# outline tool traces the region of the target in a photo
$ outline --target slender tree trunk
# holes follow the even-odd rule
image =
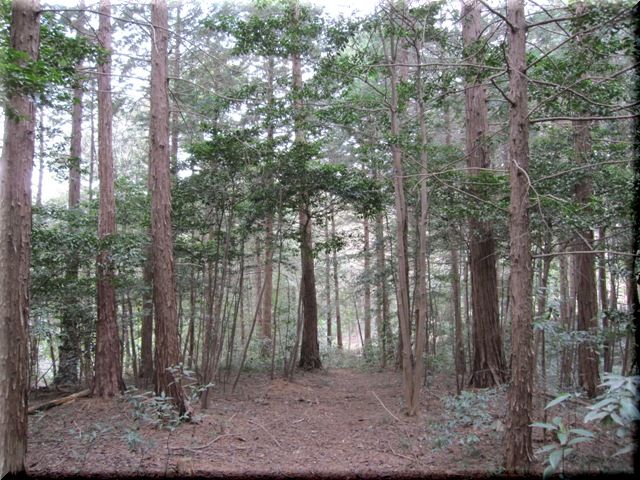
[[[469,243],[472,289],[474,356],[469,384],[478,388],[484,388],[503,383],[506,377],[506,370],[499,321],[495,244],[490,223],[474,217],[469,220],[470,238]],[[483,80],[477,78],[467,81],[465,92],[466,96],[466,139],[467,163],[472,179],[491,167],[487,138],[489,131],[486,88],[482,85]],[[462,7],[464,48],[477,50],[481,40],[482,27],[480,2],[476,0],[465,0]],[[478,54],[470,54],[470,62],[475,62]]]
[[[143,269],[143,279],[144,289],[142,295],[142,305],[141,346],[141,364],[140,375],[141,385],[144,389],[150,387],[154,380],[153,336],[153,267],[152,250],[149,244],[146,249],[147,253]]]
[[[390,347],[392,344],[392,335],[390,323],[389,302],[386,269],[384,229],[383,218],[383,214],[379,212],[376,216],[375,233],[376,239],[377,289],[376,287],[377,298],[377,315],[379,331],[379,338],[381,350],[381,364],[382,368],[386,368],[388,360],[392,351]],[[376,172],[376,178],[378,177]]]
[[[177,171],[179,140],[179,132],[180,106],[178,100],[177,89],[172,92],[171,128],[171,150],[170,157],[172,178],[175,178]],[[181,3],[177,1],[176,8],[175,40],[173,52],[172,78],[179,79],[181,75],[181,52],[182,32]]]
[[[176,371],[180,362],[180,355],[178,339],[178,325],[170,209],[171,203],[171,192],[169,136],[168,67],[167,49],[168,39],[168,17],[166,0],[156,0],[152,5],[151,13],[153,29],[151,56],[150,168],[151,199],[152,209],[151,215],[153,260],[153,296],[155,319],[155,349],[156,365],[155,386],[156,394],[164,393],[171,398],[180,415],[191,415],[190,407]]]
[[[38,131],[39,146],[38,155],[38,176],[36,198],[36,206],[40,208],[42,205],[42,192],[45,163],[45,151],[44,140],[45,134],[44,111],[44,106],[40,106],[39,110]]]
[[[370,242],[369,219],[365,217],[363,221],[364,235],[364,273],[365,277],[364,290],[364,341],[363,350],[366,356],[370,353],[371,345],[371,303],[370,262]]]
[[[462,325],[460,291],[459,252],[454,246],[450,251],[451,264],[450,265],[450,270],[452,290],[452,305],[454,317],[454,357],[456,376],[456,389],[458,396],[464,384],[464,378],[466,371]]]
[[[322,367],[320,358],[317,327],[318,319],[315,278],[314,263],[312,247],[312,225],[310,211],[310,205],[308,201],[304,201],[299,210],[299,224],[302,272],[302,308],[304,317],[299,366],[304,369],[308,370]],[[302,70],[301,57],[299,53],[293,53],[292,58],[292,68],[294,103],[295,143],[300,144],[306,143],[303,127],[304,115],[302,99],[300,97],[302,89]],[[299,4],[295,1],[294,8],[294,22],[297,26],[299,19]]]
[[[577,266],[576,270],[577,278],[577,329],[590,335],[595,335],[597,330],[597,292],[595,266],[595,254],[587,253],[579,253],[575,255]],[[600,381],[599,372],[599,362],[597,348],[593,340],[587,340],[580,343],[578,347],[578,365],[580,385],[584,388],[590,398],[595,398]],[[587,156],[591,150],[590,131],[589,121],[573,121],[575,146],[577,162],[579,165],[587,163]],[[575,187],[575,195],[578,203],[587,206],[592,196],[592,181],[588,178],[582,178]],[[575,249],[581,251],[588,251],[593,249],[594,237],[592,229],[587,229],[578,233],[575,242]]]
[[[334,298],[335,304],[336,324],[337,346],[338,350],[343,348],[342,328],[341,322],[340,301],[339,281],[338,268],[337,253],[334,247],[332,250],[333,273],[334,285]],[[335,218],[333,210],[331,213],[331,231],[332,239],[335,239],[336,235],[335,226]]]
[[[404,189],[404,172],[402,162],[402,150],[397,140],[400,134],[400,127],[398,115],[399,104],[398,99],[398,40],[393,38],[385,46],[385,58],[390,65],[390,118],[391,128],[390,132],[392,137],[391,150],[393,162],[393,180],[395,196],[396,229],[397,247],[397,306],[402,348],[401,353],[403,377],[403,395],[406,412],[410,415],[415,415],[414,408],[414,389],[420,386],[413,383],[414,359],[411,349],[411,325],[409,299],[409,281],[407,247],[407,237],[408,221],[407,206]]]
[[[532,417],[533,369],[534,364],[532,319],[532,292],[531,237],[529,223],[529,178],[528,174],[529,160],[527,104],[528,87],[526,77],[526,24],[524,10],[524,0],[508,0],[507,19],[510,24],[507,30],[508,52],[509,96],[511,103],[509,111],[509,135],[510,209],[510,256],[511,264],[510,297],[512,325],[511,340],[511,382],[508,392],[505,465],[507,472],[527,471],[533,458],[531,430]]]
[[[61,321],[61,330],[59,352],[59,364],[58,375],[54,380],[54,384],[78,384],[78,368],[80,356],[80,350],[79,325],[82,320],[77,303],[76,286],[78,278],[80,261],[77,253],[74,251],[68,256],[66,269],[65,282],[68,286],[68,293],[65,298]],[[78,209],[80,203],[81,181],[82,131],[84,82],[82,78],[82,63],[76,65],[76,83],[73,89],[73,98],[71,136],[69,163],[68,209],[79,215]],[[76,22],[76,27],[79,33],[84,29],[84,13],[81,12]]]
[[[130,340],[131,356],[133,373],[134,381],[137,383],[139,377],[139,373],[135,337],[133,307],[130,295],[127,292],[127,299],[126,297],[127,304],[128,320],[128,324],[130,335]]]
[[[0,425],[0,478],[8,474],[19,475],[24,472],[27,446],[27,411],[29,358],[28,354],[29,278],[31,243],[31,183],[35,143],[35,105],[28,91],[10,89],[2,93],[7,95],[5,102],[3,147],[0,162]],[[25,53],[25,58],[37,61],[40,39],[39,0],[24,0],[11,2],[10,48]],[[24,61],[20,60],[18,66],[24,66]]]
[[[325,303],[326,313],[327,335],[327,345],[332,346],[332,321],[331,298],[331,255],[327,252],[325,255]],[[326,242],[330,242],[328,221],[324,221],[324,236]]]
[[[116,314],[115,279],[115,271],[110,252],[104,244],[100,250],[97,263],[98,290],[98,319],[96,337],[96,350],[93,394],[102,397],[111,397],[124,391],[124,383],[122,379],[122,371],[120,347]],[[99,241],[107,244],[116,232],[115,201],[113,163],[112,138],[111,62],[109,55],[103,64],[98,65],[98,157],[100,184],[99,192],[100,198],[98,233]],[[101,47],[110,53],[111,47],[111,6],[109,0],[101,0],[98,37]]]

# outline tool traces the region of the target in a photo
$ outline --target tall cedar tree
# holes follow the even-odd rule
[[[510,182],[510,256],[511,266],[510,289],[510,302],[512,314],[511,382],[508,392],[508,411],[507,418],[505,468],[510,472],[527,470],[533,458],[531,428],[533,378],[531,374],[534,364],[533,360],[532,277],[531,238],[529,222],[529,151],[528,138],[529,122],[527,116],[527,102],[528,88],[526,76],[526,26],[524,10],[524,0],[509,0],[507,8],[507,26],[509,93],[510,98],[508,151]]]
[[[72,93],[73,99],[69,162],[68,207],[70,211],[78,210],[80,201],[81,181],[82,128],[84,81],[82,77],[82,61],[76,65],[76,81]],[[78,382],[79,346],[80,339],[78,335],[79,321],[80,319],[77,312],[76,299],[71,288],[70,295],[66,298],[61,323],[62,334],[59,349],[59,368],[54,383],[59,384],[74,384]],[[79,259],[77,253],[71,252],[67,259],[66,280],[72,284],[77,281],[79,270]],[[80,12],[75,25],[79,37],[83,31],[85,21],[84,12]]]
[[[506,372],[499,322],[498,297],[495,246],[493,232],[489,222],[473,217],[469,221],[470,238],[469,243],[470,263],[472,287],[473,335],[474,356],[469,384],[478,388],[490,387],[505,382]],[[471,175],[475,176],[490,168],[490,157],[486,136],[489,129],[486,90],[478,76],[468,75],[465,91],[466,148],[467,162]],[[465,0],[462,7],[463,40],[470,63],[479,63],[476,52],[481,39],[482,27],[480,2],[476,0]]]
[[[310,211],[310,205],[308,201],[304,201],[299,210],[299,227],[301,251],[302,285],[301,291],[303,314],[303,327],[300,354],[299,367],[308,370],[322,367],[320,356],[318,338],[318,315],[312,237],[312,221]],[[294,97],[295,143],[303,149],[306,142],[304,131],[304,108],[301,96],[302,86],[302,69],[301,56],[298,51],[294,51],[291,56],[292,62],[292,88]],[[294,28],[298,28],[300,14],[297,0],[293,6],[293,12]]]
[[[113,262],[107,245],[116,233],[115,202],[112,139],[112,123],[113,117],[111,93],[111,8],[109,0],[101,0],[98,36],[100,46],[108,53],[104,61],[98,67],[98,156],[100,184],[99,189],[99,204],[98,237],[101,244],[97,262],[97,275],[98,319],[97,324],[95,370],[93,394],[102,397],[110,397],[125,391],[122,376],[120,345],[116,315],[115,274]]]
[[[28,351],[29,281],[31,242],[31,182],[35,135],[35,109],[33,98],[25,88],[9,84],[7,90],[8,97],[5,106],[5,115],[3,151],[0,161],[0,478],[10,473],[17,474],[24,471],[27,442]],[[12,8],[10,48],[25,54],[25,58],[19,61],[21,66],[38,57],[40,39],[39,20],[39,0],[13,1]]]
[[[149,184],[151,191],[151,206],[153,277],[153,299],[155,318],[155,390],[158,395],[164,394],[172,399],[180,415],[190,415],[191,411],[186,395],[179,380],[179,374],[176,370],[180,361],[180,352],[178,334],[178,326],[171,219],[171,182],[169,136],[168,59],[168,15],[166,0],[157,0],[152,4],[151,15],[152,24],[150,112],[150,133]]]

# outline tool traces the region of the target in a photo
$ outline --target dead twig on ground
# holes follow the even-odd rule
[[[277,439],[262,425],[252,420],[248,420],[249,422],[250,423],[259,427],[272,438],[272,439],[279,448],[282,448],[281,445]]]
[[[39,411],[45,410],[61,405],[72,402],[78,398],[86,397],[91,394],[91,389],[86,389],[81,391],[74,393],[65,397],[54,399],[41,404],[32,406],[28,408],[28,415]]]
[[[181,446],[177,447],[170,447],[170,450],[185,450],[195,452],[199,450],[205,449],[225,437],[235,437],[242,442],[246,442],[246,439],[238,435],[234,434],[223,434],[218,436],[211,441],[204,445],[193,447],[185,447]]]
[[[371,392],[379,402],[382,406],[396,421],[401,422],[399,418],[392,413],[384,404],[382,401],[374,391],[371,391]]]

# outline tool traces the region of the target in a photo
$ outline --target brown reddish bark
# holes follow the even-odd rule
[[[341,349],[343,348],[342,327],[341,323],[340,300],[338,268],[337,253],[335,247],[332,250],[333,275],[334,285],[334,293],[336,326],[337,348]],[[336,234],[334,213],[332,210],[331,215],[331,231],[332,239],[335,239]]]
[[[78,369],[80,354],[79,324],[81,320],[76,303],[77,299],[71,290],[71,295],[66,298],[61,320],[61,330],[59,352],[59,366],[57,375],[54,379],[54,384],[78,384]],[[84,81],[82,77],[82,61],[76,67],[76,83],[73,89],[73,98],[70,153],[69,158],[69,173],[68,206],[69,210],[77,210],[80,202],[81,180],[80,174],[82,151],[82,130]],[[66,282],[72,284],[77,281],[79,269],[79,258],[73,251],[67,260]],[[84,13],[80,12],[76,25],[77,32],[82,32],[85,22]]]
[[[142,296],[141,340],[141,366],[140,371],[141,387],[148,388],[153,384],[154,380],[153,338],[153,262],[150,244],[147,248],[147,254],[143,269],[143,280],[144,288]]]
[[[571,330],[571,312],[572,308],[571,301],[571,297],[569,291],[568,273],[569,269],[567,256],[560,254],[559,259],[560,305],[560,316],[559,320],[563,331],[568,332]],[[563,344],[561,347],[560,358],[560,365],[559,388],[563,389],[571,386],[572,354],[572,349],[570,345]]]
[[[312,241],[311,220],[306,210],[301,209],[299,213],[299,219],[301,235],[301,249],[302,285],[301,289],[302,299],[303,321],[302,336],[300,348],[300,352],[299,367],[308,370],[322,367],[320,358],[319,347],[317,332],[317,308],[314,266],[312,247]]]
[[[500,333],[495,244],[490,223],[477,218],[470,218],[469,223],[470,236],[469,245],[471,280],[472,285],[471,296],[473,319],[473,335],[474,353],[469,385],[479,388],[484,388],[503,383],[506,377],[505,361]],[[477,78],[467,81],[465,92],[466,110],[466,138],[467,162],[472,179],[491,166],[486,136],[489,130],[487,108],[487,96],[485,87],[481,84],[482,80]],[[480,3],[476,0],[465,0],[462,7],[464,45],[468,49],[475,49],[481,38],[482,26]],[[476,62],[476,54],[471,54],[468,61],[472,63]]]
[[[596,335],[598,310],[595,265],[595,254],[589,253],[579,253],[575,255],[576,263],[577,303],[577,330],[592,335]],[[586,391],[588,396],[592,398],[596,396],[598,386],[600,382],[599,371],[599,358],[596,344],[593,340],[587,339],[578,345],[578,371],[580,384]],[[577,164],[581,165],[586,163],[591,147],[589,121],[574,121],[574,142]],[[592,196],[592,182],[588,177],[584,177],[575,185],[575,196],[578,203],[587,207]],[[575,249],[581,251],[593,250],[594,236],[592,229],[585,229],[577,234],[575,241]]]
[[[314,369],[322,367],[320,358],[317,327],[318,319],[315,277],[314,263],[312,247],[312,225],[308,202],[304,200],[299,210],[299,223],[302,275],[301,282],[303,321],[299,365],[303,369]],[[304,119],[303,103],[300,97],[302,86],[302,70],[301,57],[299,53],[293,53],[292,58],[292,88],[294,96],[295,142],[300,144],[306,142],[302,123]],[[294,22],[297,23],[299,18],[299,5],[297,1],[294,5]]]
[[[6,91],[3,149],[0,161],[0,478],[8,474],[18,475],[24,471],[27,442],[27,409],[29,356],[28,352],[29,278],[31,235],[31,182],[35,143],[35,106],[30,92],[16,88]],[[10,34],[10,47],[25,54],[28,60],[37,60],[40,40],[39,19],[40,6],[38,0],[26,0],[12,2]],[[26,62],[20,59],[19,66],[23,66]]]
[[[366,279],[364,286],[364,350],[365,354],[368,354],[371,347],[371,287],[369,279],[370,279],[370,238],[369,219],[365,217],[363,221],[364,235],[364,271]]]
[[[510,305],[512,322],[511,379],[507,397],[508,405],[506,435],[505,469],[510,472],[528,470],[533,458],[531,430],[532,416],[533,369],[534,363],[532,317],[532,278],[531,237],[529,223],[529,180],[528,172],[529,160],[527,102],[528,87],[526,77],[526,24],[524,12],[524,0],[508,0],[507,17],[509,24],[507,31],[508,53],[509,95],[510,101],[508,150],[510,182],[510,255],[511,267],[510,290]]]
[[[168,40],[168,16],[166,0],[157,0],[152,5],[151,16],[153,31],[151,51],[150,132],[150,168],[153,277],[153,299],[155,319],[155,390],[158,395],[165,394],[171,398],[180,415],[190,416],[191,410],[179,378],[180,348],[178,336],[178,326],[171,224],[171,185],[169,137],[168,64],[167,48]]]
[[[121,351],[116,315],[115,274],[110,252],[106,245],[116,232],[114,180],[113,170],[112,131],[111,71],[110,54],[104,63],[98,66],[98,158],[100,183],[99,190],[99,204],[98,237],[102,244],[97,261],[97,281],[98,315],[96,337],[96,355],[94,369],[93,395],[104,397],[111,397],[125,390],[122,378]],[[111,49],[111,25],[110,21],[111,9],[110,0],[101,0],[98,35],[100,46],[108,53]]]

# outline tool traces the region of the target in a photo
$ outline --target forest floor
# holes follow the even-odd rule
[[[297,373],[292,383],[280,379],[270,380],[267,374],[244,374],[235,393],[212,391],[208,409],[203,411],[195,404],[198,423],[181,423],[170,430],[171,419],[162,402],[144,401],[132,394],[111,400],[84,398],[30,416],[27,470],[32,477],[47,476],[175,476],[286,477],[290,476],[387,477],[406,477],[454,475],[494,475],[502,472],[504,434],[506,418],[506,389],[469,390],[456,398],[451,375],[429,376],[422,398],[422,416],[413,419],[402,416],[401,375],[393,370],[328,369],[315,372]],[[622,447],[613,441],[611,433],[601,433],[594,442],[576,445],[576,452],[565,464],[566,473],[632,473],[631,455],[611,456]],[[578,422],[584,414],[576,406],[563,409],[566,423]],[[544,446],[541,429],[535,429],[534,450]],[[536,459],[536,473],[543,471],[544,457]],[[160,429],[158,418],[164,413],[166,426]]]

